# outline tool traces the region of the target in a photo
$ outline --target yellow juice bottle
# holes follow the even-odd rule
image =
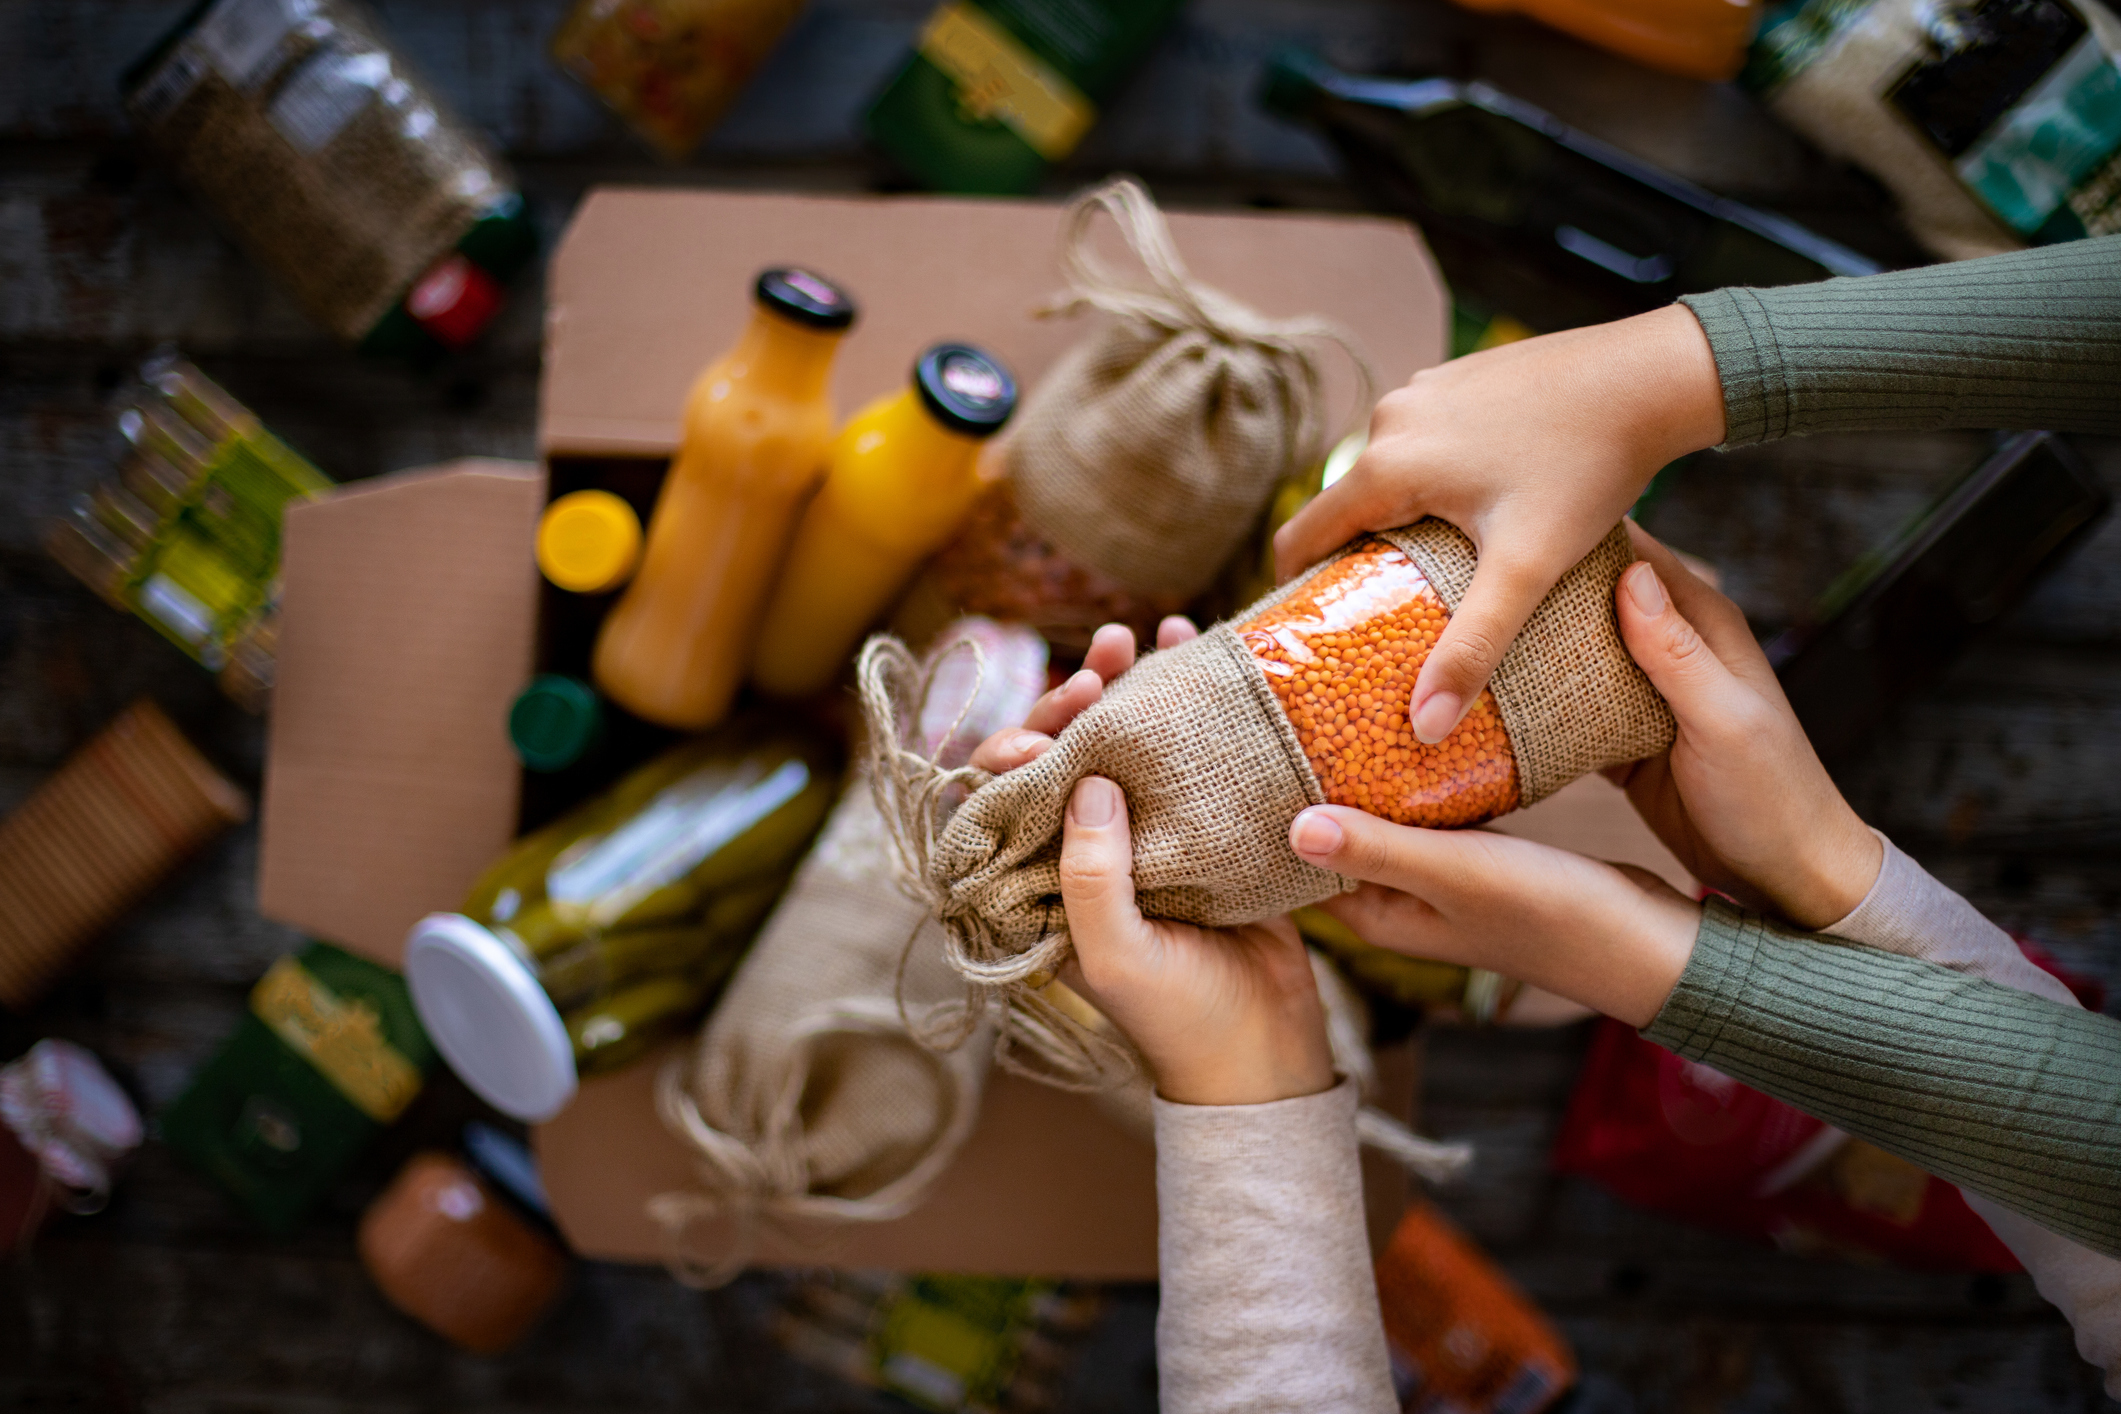
[[[726,715],[748,662],[755,626],[801,508],[823,474],[834,425],[827,384],[839,341],[856,316],[853,301],[833,284],[805,270],[775,269],[760,274],[752,322],[734,348],[700,374],[687,399],[682,442],[651,517],[640,569],[602,625],[591,664],[596,685],[620,705],[645,719],[684,730],[703,730]]]
[[[978,466],[981,447],[1011,416],[1017,397],[1016,381],[997,359],[969,345],[943,344],[928,349],[916,363],[910,388],[872,403],[850,420],[833,445],[825,482],[803,515],[759,632],[752,662],[753,680],[762,691],[785,697],[805,696],[825,688],[853,651],[862,633],[898,596],[919,564],[951,538],[983,488]]]

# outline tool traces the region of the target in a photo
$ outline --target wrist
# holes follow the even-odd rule
[[[1321,1016],[1305,1033],[1234,1039],[1233,1043],[1197,1054],[1149,1058],[1157,1093],[1171,1103],[1206,1107],[1257,1105],[1321,1093],[1338,1084]]]
[[[1616,374],[1627,381],[1637,462],[1652,473],[1680,457],[1721,443],[1726,430],[1722,388],[1712,349],[1697,319],[1685,305],[1675,304],[1609,326],[1626,332],[1631,356],[1614,361]]]
[[[1884,849],[1878,838],[1852,811],[1844,810],[1834,829],[1821,832],[1817,846],[1806,853],[1796,885],[1774,901],[1778,909],[1793,924],[1811,931],[1821,930],[1850,915],[1870,892],[1883,865]]]

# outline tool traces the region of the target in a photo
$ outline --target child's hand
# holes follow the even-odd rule
[[[1077,784],[1065,819],[1060,876],[1077,960],[1063,977],[1129,1036],[1148,1062],[1162,1096],[1179,1104],[1224,1105],[1263,1103],[1323,1091],[1335,1083],[1321,1006],[1304,946],[1286,919],[1229,931],[1144,920],[1135,905],[1126,801],[1116,784],[1094,777]],[[1105,686],[1134,663],[1135,645],[1130,630],[1110,624],[1096,634],[1082,670],[1038,701],[1022,728],[996,733],[974,752],[972,764],[997,774],[1026,764],[1050,747],[1054,735],[1100,697]],[[1158,648],[1171,648],[1198,635],[1192,623],[1173,616],[1158,626]]]
[[[1502,973],[1640,1027],[1653,1019],[1687,965],[1699,923],[1699,907],[1645,871],[1602,863],[1549,846],[1481,830],[1443,831],[1396,825],[1347,807],[1317,805],[1299,814],[1291,826],[1290,845],[1306,861],[1364,882],[1359,890],[1320,905],[1375,946]]]
[[[973,766],[997,774],[1023,766],[1050,748],[1054,736],[1099,699],[1105,686],[1133,665],[1137,648],[1132,630],[1124,625],[1106,624],[1095,632],[1082,669],[1035,702],[1022,727],[997,732],[978,747],[970,759]],[[1164,650],[1198,637],[1198,629],[1187,619],[1173,614],[1158,624],[1157,647]]]
[[[1255,1104],[1319,1093],[1336,1083],[1323,1013],[1304,944],[1287,918],[1234,929],[1213,929],[1144,918],[1136,907],[1126,801],[1118,785],[1092,776],[1077,783],[1066,813],[1060,866],[1061,888],[1084,990],[1094,1005],[1127,1034],[1149,1063],[1159,1094],[1176,1103],[1207,1106]]]
[[[1378,403],[1368,448],[1345,478],[1319,495],[1276,535],[1277,572],[1285,580],[1361,532],[1398,527],[1430,514],[1451,523],[1471,538],[1479,553],[1475,577],[1421,670],[1412,695],[1410,718],[1421,742],[1440,742],[1476,698],[1530,614],[1555,583],[1612,528],[1658,469],[1679,455],[1717,443],[1725,433],[1721,385],[1708,341],[1689,309],[1677,305],[1633,318],[1503,345],[1425,370]]]
[[[1695,877],[1716,889],[1809,929],[1822,928],[1851,912],[1869,891],[1883,860],[1882,846],[1840,794],[1817,757],[1737,606],[1689,572],[1668,549],[1631,523],[1630,532],[1642,561],[1623,575],[1615,597],[1621,631],[1632,655],[1673,709],[1679,732],[1669,752],[1607,773],[1626,789],[1638,812]]]

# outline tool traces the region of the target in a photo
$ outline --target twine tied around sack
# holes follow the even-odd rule
[[[1369,1044],[1367,1006],[1334,964],[1314,948],[1306,948],[1326,1021],[1329,1047],[1337,1071],[1354,1081],[1365,1101],[1355,1116],[1358,1142],[1391,1158],[1403,1168],[1430,1183],[1439,1184],[1460,1178],[1470,1167],[1474,1156],[1473,1146],[1463,1141],[1441,1141],[1421,1136],[1402,1120],[1366,1101],[1381,1088],[1375,1060]]]
[[[887,1221],[910,1213],[955,1155],[979,1115],[978,1090],[950,1066],[936,1063],[931,1070],[948,1107],[936,1140],[912,1167],[875,1191],[857,1198],[815,1194],[800,1148],[803,1126],[801,1107],[815,1049],[829,1038],[852,1036],[909,1038],[926,1055],[902,1007],[856,997],[823,1006],[791,1030],[778,1065],[767,1123],[757,1140],[746,1141],[718,1130],[704,1120],[685,1080],[689,1056],[672,1057],[656,1079],[656,1108],[667,1128],[689,1146],[704,1191],[667,1192],[649,1199],[648,1211],[662,1229],[666,1267],[686,1285],[710,1289],[727,1283],[749,1264],[765,1226],[792,1233],[791,1224],[807,1220],[838,1223]],[[723,1251],[702,1254],[695,1245],[697,1224],[717,1218],[731,1219],[735,1230]]]
[[[1194,279],[1181,258],[1163,216],[1141,183],[1123,176],[1076,196],[1064,217],[1058,258],[1068,289],[1034,312],[1044,318],[1097,309],[1113,320],[1063,356],[1031,390],[1007,444],[1012,491],[1027,523],[1071,558],[1137,593],[1190,597],[1207,587],[1254,526],[1278,482],[1318,463],[1325,451],[1323,352],[1338,346],[1352,366],[1357,389],[1349,420],[1366,423],[1376,394],[1376,376],[1352,334],[1327,318],[1274,319]],[[1110,215],[1142,270],[1119,272],[1095,254],[1090,235],[1098,214]]]
[[[933,684],[940,657],[925,667],[896,639],[877,634],[865,644],[857,665],[858,690],[869,728],[864,765],[898,859],[900,887],[942,925],[945,961],[966,981],[965,1003],[916,1020],[899,1007],[909,1033],[924,1044],[944,1051],[962,1043],[994,1009],[999,1009],[994,1058],[1002,1070],[1064,1089],[1097,1091],[1123,1082],[1137,1071],[1133,1053],[1125,1044],[1083,1026],[1037,990],[1055,978],[1073,953],[1066,929],[1054,930],[1027,951],[1009,952],[975,912],[931,881],[930,858],[957,791],[974,791],[994,777],[976,766],[945,767],[939,760],[904,746],[904,723],[917,720]],[[972,653],[978,675],[985,674],[984,656],[978,644],[968,641],[953,648]]]

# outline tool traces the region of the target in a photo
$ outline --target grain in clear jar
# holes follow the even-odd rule
[[[1185,596],[1138,593],[1105,574],[1072,558],[1026,521],[1007,482],[1001,482],[975,505],[958,537],[931,562],[934,580],[960,613],[1030,625],[1065,655],[1081,655],[1101,625],[1114,622],[1129,625],[1142,643],[1152,641],[1160,619],[1186,609]]]
[[[1413,560],[1384,540],[1366,537],[1287,597],[1239,626],[1240,636],[1260,665],[1294,729],[1329,803],[1353,807],[1396,823],[1432,827],[1472,826],[1517,808],[1520,796],[1514,753],[1492,692],[1483,691],[1457,727],[1441,742],[1426,746],[1414,738],[1409,712],[1415,680],[1449,617],[1449,610]]]

